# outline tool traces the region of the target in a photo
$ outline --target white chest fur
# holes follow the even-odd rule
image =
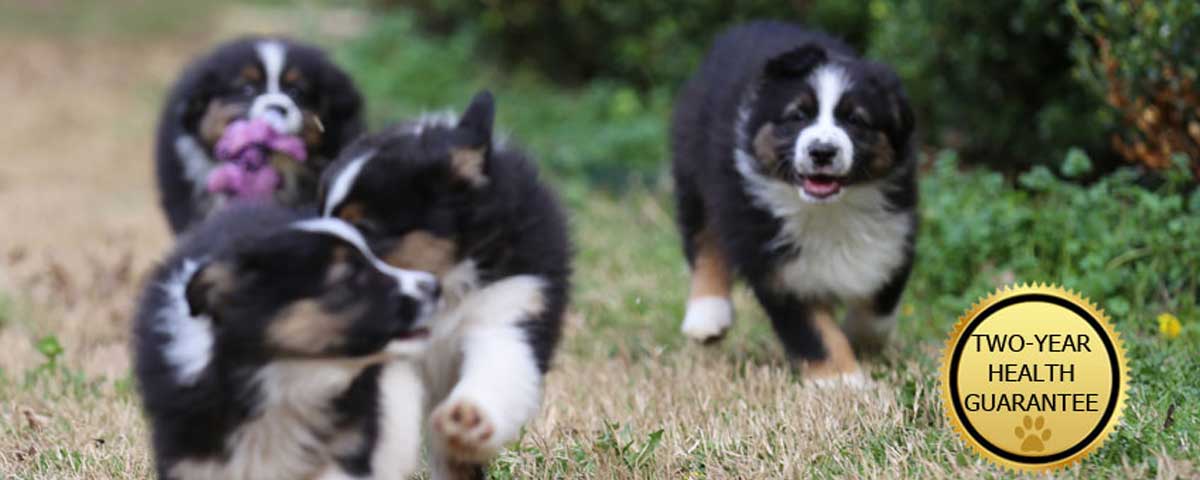
[[[779,236],[767,247],[796,250],[798,254],[776,268],[774,275],[778,284],[804,298],[853,300],[866,299],[882,287],[905,260],[909,232],[915,227],[913,213],[889,211],[886,197],[880,186],[869,184],[845,188],[836,202],[812,203],[801,198],[794,186],[757,173],[753,167],[754,160],[743,152],[738,152],[738,168],[744,179],[746,189],[756,203],[780,219],[783,224]]]
[[[348,387],[363,366],[357,361],[290,361],[271,364],[258,373],[263,404],[258,414],[232,434],[227,441],[228,460],[185,460],[175,465],[171,472],[180,479],[277,479],[312,478],[333,463],[334,446],[326,436],[334,433],[334,420],[328,408],[329,402]],[[339,440],[353,442],[358,439],[348,438]]]

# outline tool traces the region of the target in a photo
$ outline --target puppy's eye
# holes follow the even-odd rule
[[[805,109],[801,108],[798,108],[785,112],[784,117],[784,121],[797,122],[805,122],[810,120],[811,116]]]
[[[866,113],[860,109],[856,109],[851,111],[847,118],[847,122],[854,126],[866,128],[870,128],[870,120]]]
[[[241,94],[248,96],[254,96],[257,92],[257,88],[253,84],[247,83],[242,85],[241,90]]]

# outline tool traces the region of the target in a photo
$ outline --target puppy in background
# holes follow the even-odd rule
[[[143,402],[152,430],[158,478],[174,480],[209,479],[271,480],[373,478],[404,478],[418,465],[423,394],[417,370],[404,368],[428,346],[428,319],[436,299],[436,279],[430,274],[389,267],[370,253],[362,237],[350,225],[335,219],[305,219],[278,206],[244,206],[229,208],[187,234],[170,258],[157,269],[141,298],[134,326],[135,369]],[[383,364],[395,364],[392,384],[411,386],[406,392],[393,387],[385,396],[378,387]]]
[[[179,234],[229,201],[242,197],[273,200],[287,206],[314,204],[319,174],[345,145],[363,131],[362,99],[352,80],[317,47],[277,37],[248,37],[225,43],[190,64],[170,91],[159,120],[155,154],[160,199],[173,233]]]
[[[482,478],[487,464],[539,410],[543,378],[560,335],[568,295],[571,254],[565,218],[552,191],[540,182],[534,165],[513,147],[493,138],[494,100],[489,92],[477,94],[459,120],[452,115],[429,116],[365,137],[348,147],[322,177],[322,213],[351,222],[365,233],[374,252],[393,266],[435,272],[444,290],[432,327],[430,349],[422,361],[430,405],[431,467],[434,478]]]
[[[913,115],[899,79],[888,66],[858,58],[848,46],[826,35],[781,22],[756,22],[734,27],[718,37],[708,56],[678,97],[672,123],[673,172],[683,248],[692,272],[690,297],[681,330],[697,341],[717,340],[733,323],[730,290],[734,273],[748,281],[789,355],[806,365],[808,378],[822,383],[837,378],[857,383],[863,379],[850,344],[867,350],[880,348],[895,325],[895,310],[911,270],[917,226],[917,189]],[[832,308],[840,303],[850,310],[842,329],[832,317]]]

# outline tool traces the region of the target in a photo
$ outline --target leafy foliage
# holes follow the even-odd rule
[[[414,11],[427,28],[444,33],[464,28],[478,31],[481,50],[496,57],[505,64],[529,66],[557,81],[571,83],[604,78],[630,84],[640,89],[680,84],[698,63],[713,36],[725,27],[746,20],[764,18],[800,20],[838,33],[857,46],[865,46],[870,25],[865,0],[847,2],[747,0],[732,2],[721,0],[641,0],[622,2],[592,2],[577,0],[505,0],[482,2],[467,0],[392,0],[377,3],[390,7],[401,6]]]
[[[1024,0],[989,2],[960,2],[952,0],[919,0],[904,2],[881,2],[878,12],[877,27],[870,54],[891,64],[900,74],[914,102],[921,124],[931,143],[959,150],[965,162],[985,164],[1000,171],[1015,172],[1036,164],[1056,164],[1070,146],[1079,146],[1096,155],[1105,151],[1100,135],[1111,120],[1095,93],[1080,87],[1074,77],[1069,48],[1076,34],[1075,24],[1059,2]]]
[[[923,222],[918,251],[919,261],[909,296],[920,300],[930,312],[952,312],[999,285],[1015,282],[1054,282],[1082,292],[1102,302],[1102,308],[1149,336],[1157,333],[1156,314],[1165,311],[1183,312],[1195,317],[1200,296],[1200,281],[1195,274],[1200,264],[1200,238],[1193,234],[1200,230],[1200,190],[1189,189],[1193,177],[1182,162],[1168,171],[1163,184],[1153,190],[1134,185],[1137,172],[1131,169],[1120,170],[1088,186],[1063,181],[1042,165],[1019,177],[1021,188],[1011,188],[1000,174],[981,171],[960,172],[957,156],[944,152],[922,184]],[[1066,158],[1062,175],[1086,176],[1092,165],[1084,153],[1075,149]],[[1190,336],[1200,334],[1192,326]]]
[[[1200,94],[1197,90],[1200,71],[1200,3],[1188,0],[1137,1],[1105,0],[1088,1],[1070,0],[1069,7],[1083,34],[1075,43],[1074,53],[1078,61],[1077,72],[1085,85],[1104,98],[1120,120],[1122,131],[1111,136],[1114,149],[1127,159],[1157,169],[1169,168],[1174,154],[1184,154],[1190,157],[1193,171],[1200,176]]]

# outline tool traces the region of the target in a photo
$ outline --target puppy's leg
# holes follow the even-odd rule
[[[844,325],[847,337],[855,350],[862,354],[879,353],[887,343],[896,324],[895,310],[877,314],[875,303],[868,301],[851,303]]]
[[[544,310],[543,282],[532,276],[520,276],[498,282],[470,295],[457,310],[463,316],[458,341],[461,358],[458,381],[430,415],[430,427],[433,433],[433,466],[436,478],[459,478],[458,473],[480,471],[469,465],[485,463],[496,455],[504,445],[516,439],[523,425],[536,414],[540,406],[542,374],[522,323],[536,317]]]
[[[896,324],[895,312],[911,269],[911,260],[902,267],[885,286],[870,299],[851,303],[845,324],[845,331],[852,345],[861,353],[877,353],[885,346]]]
[[[834,321],[831,309],[825,305],[807,303],[790,294],[772,291],[765,287],[758,287],[756,292],[789,356],[803,362],[806,382],[822,386],[844,382],[851,385],[862,385],[865,380],[846,337]]]
[[[421,437],[425,395],[423,380],[417,367],[407,360],[385,365],[380,377],[379,435],[371,459],[373,478],[380,480],[408,478],[420,465]]]
[[[732,325],[734,317],[734,311],[730,296],[732,279],[725,254],[720,248],[711,229],[705,229],[692,238],[691,275],[690,293],[684,320],[681,328],[684,334],[696,341],[707,342],[720,339]]]

